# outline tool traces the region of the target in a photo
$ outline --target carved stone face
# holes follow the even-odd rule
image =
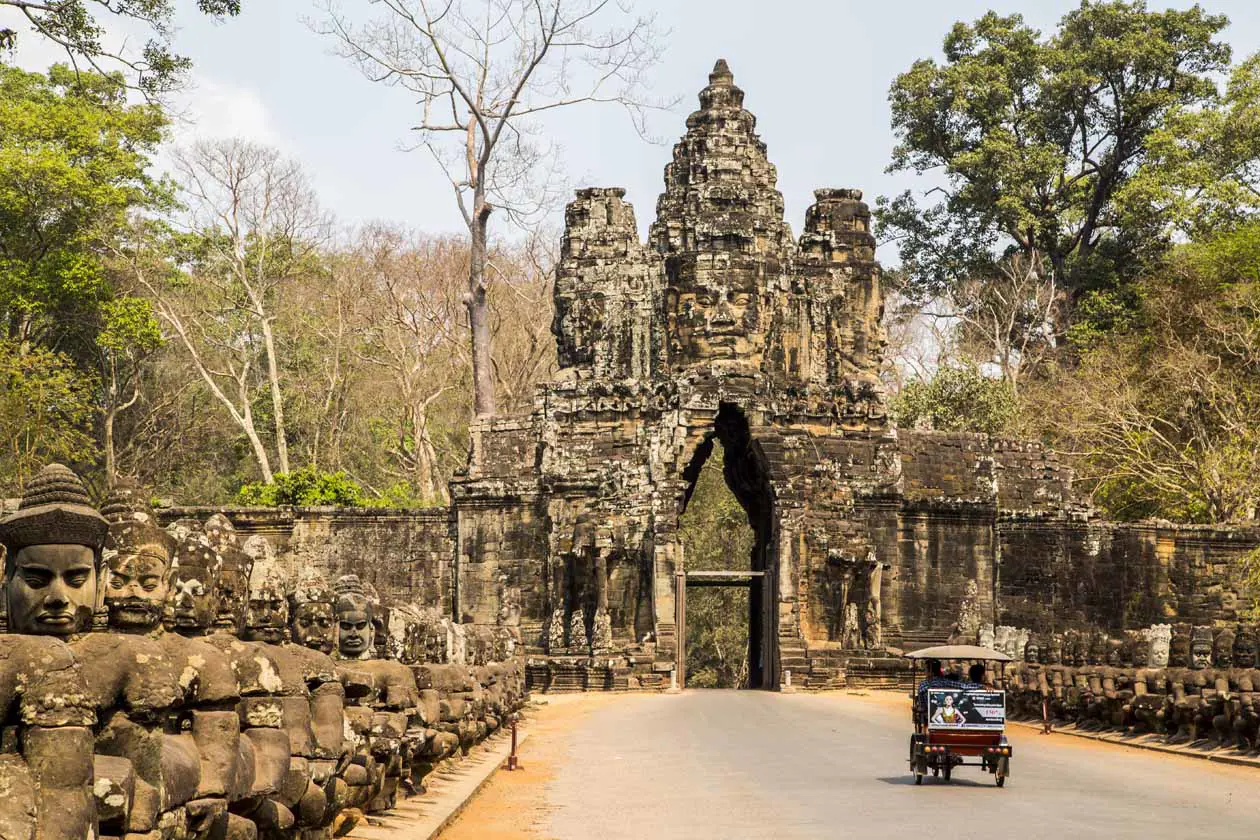
[[[374,630],[369,613],[361,610],[347,610],[338,615],[338,647],[341,654],[348,658],[359,658],[370,650],[374,650]]]
[[[238,556],[225,560],[219,579],[218,607],[214,626],[216,630],[236,634],[241,633],[245,625],[245,618],[248,605],[249,571],[247,566]]]
[[[290,624],[291,639],[295,644],[329,654],[333,652],[338,640],[338,624],[331,604],[324,602],[311,602],[295,607]]]
[[[1143,640],[1139,638],[1132,646],[1132,661],[1135,668],[1144,668],[1150,666],[1150,646]]]
[[[693,276],[670,292],[668,297],[676,346],[685,357],[693,359],[739,359],[759,352],[761,343],[758,339],[759,308],[758,291],[755,273],[748,269],[734,269],[706,268],[700,277]]]
[[[1211,663],[1214,667],[1225,669],[1232,668],[1234,664],[1233,650],[1236,636],[1231,632],[1220,632],[1214,642],[1211,657]]]
[[[1024,654],[1024,661],[1027,663],[1038,663],[1040,660],[1040,647],[1039,642],[1030,639],[1025,645]]]
[[[169,559],[147,551],[136,552],[123,550],[107,560],[109,574],[104,596],[104,604],[108,611],[109,628],[123,632],[146,632],[155,628],[160,624],[164,607],[169,593]]]
[[[364,597],[349,598],[344,596],[339,599],[337,616],[338,626],[338,652],[343,658],[350,659],[371,658],[375,652],[375,634],[370,606]]]
[[[1048,646],[1048,651],[1047,658],[1048,664],[1057,665],[1063,663],[1063,639],[1060,635],[1056,634],[1051,636]]]
[[[18,551],[11,561],[12,568],[8,575],[7,589],[9,628],[11,633],[66,637],[90,629],[97,596],[97,576],[95,552],[87,546],[66,544],[30,545]]]
[[[252,592],[247,605],[245,620],[246,632],[244,637],[248,640],[277,644],[283,641],[288,617],[288,604],[283,592],[264,592]]]
[[[1235,667],[1248,669],[1256,667],[1257,661],[1257,646],[1255,637],[1247,633],[1239,633],[1234,640],[1233,658]]]
[[[1195,670],[1200,670],[1209,667],[1211,663],[1212,651],[1212,646],[1209,640],[1195,638],[1197,639],[1192,640],[1190,652],[1190,667]]]
[[[190,636],[203,634],[213,627],[218,611],[218,585],[221,563],[218,557],[203,539],[191,537],[180,548],[173,566],[168,602],[171,627],[182,635]]]

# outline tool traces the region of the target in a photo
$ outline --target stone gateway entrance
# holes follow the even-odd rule
[[[541,389],[529,417],[499,418],[474,426],[468,472],[453,483],[457,543],[456,610],[479,622],[514,622],[536,656],[535,684],[557,689],[666,685],[677,651],[674,573],[687,569],[676,530],[698,472],[716,442],[727,452],[726,477],[757,535],[754,563],[752,685],[778,687],[784,655],[804,656],[803,638],[856,647],[881,646],[880,577],[860,500],[894,492],[898,474],[895,434],[888,427],[879,381],[881,292],[868,211],[857,190],[818,190],[799,241],[785,222],[774,169],[725,62],[718,62],[666,170],[666,183],[647,245],[640,243],[632,209],[619,188],[584,189],[567,209],[553,325],[562,371]]]
[[[680,619],[677,680],[680,687],[685,685],[689,671],[685,666],[686,612],[686,594],[689,588],[723,586],[745,587],[748,591],[748,688],[774,688],[779,686],[774,666],[778,660],[775,644],[776,635],[765,630],[776,626],[778,581],[775,559],[778,555],[774,545],[774,497],[768,474],[769,466],[751,437],[746,417],[738,406],[723,402],[719,407],[713,430],[699,445],[683,474],[688,486],[683,506],[685,511],[701,471],[717,445],[723,449],[722,465],[724,481],[746,515],[754,540],[747,571],[700,571],[684,568],[677,573],[678,581],[674,594],[680,601],[675,610]]]
[[[1197,574],[1175,572],[1217,543],[1182,541],[1161,554],[1147,538],[1103,522],[1072,497],[1069,471],[1037,444],[978,435],[897,430],[889,423],[879,376],[883,353],[881,277],[868,209],[857,189],[817,189],[799,237],[791,233],[764,142],[725,61],[717,62],[668,164],[647,242],[639,240],[633,209],[621,188],[584,188],[568,206],[554,293],[559,372],[538,390],[530,413],[473,423],[468,468],[452,482],[451,614],[465,621],[515,628],[528,657],[527,677],[535,690],[662,688],[679,676],[679,577],[688,572],[678,525],[699,471],[715,444],[724,447],[726,479],[757,536],[749,584],[753,686],[823,688],[851,683],[884,684],[897,677],[900,650],[943,643],[957,630],[974,637],[981,622],[1052,630],[1072,623],[1110,628],[1141,626],[1173,614],[1227,620],[1232,608],[1223,596],[1201,597]]]

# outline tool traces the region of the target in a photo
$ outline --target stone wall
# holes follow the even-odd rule
[[[212,513],[224,513],[244,538],[257,534],[265,537],[272,546],[285,573],[294,580],[299,569],[312,566],[331,580],[352,573],[376,588],[387,601],[437,608],[449,616],[452,608],[452,565],[455,554],[450,513],[446,508],[412,510],[316,507],[282,508],[240,507],[175,507],[156,511],[163,526],[184,518],[203,520]]]
[[[998,527],[1001,556],[998,622],[1047,630],[1089,625],[1115,631],[1173,620],[1207,624],[1238,621],[1245,596],[1241,557],[1260,546],[1260,529],[1176,525],[1165,522],[1111,523],[1084,516],[1004,516]]]

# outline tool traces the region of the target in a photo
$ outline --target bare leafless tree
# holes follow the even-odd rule
[[[467,309],[473,372],[474,411],[478,416],[496,413],[496,383],[492,355],[493,327],[488,300],[488,223],[494,210],[517,222],[533,218],[556,201],[553,179],[558,159],[542,137],[539,118],[548,112],[582,104],[609,103],[624,107],[643,134],[645,109],[662,105],[646,99],[645,73],[660,57],[661,40],[652,16],[637,16],[611,0],[378,0],[382,14],[363,24],[350,19],[333,0],[323,0],[325,15],[315,28],[336,40],[340,54],[354,62],[368,78],[403,88],[418,97],[417,148],[427,149],[448,179],[469,235],[468,275],[463,304]]]
[[[140,277],[159,314],[186,351],[198,375],[249,441],[263,479],[270,482],[275,471],[290,471],[279,349],[275,329],[277,295],[281,287],[309,269],[331,227],[300,167],[271,148],[236,139],[197,143],[176,153],[176,167],[188,206],[188,273],[175,283]],[[262,386],[269,397],[276,459],[274,465],[254,417],[255,389]]]

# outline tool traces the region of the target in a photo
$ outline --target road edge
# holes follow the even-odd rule
[[[1166,744],[1155,741],[1144,741],[1136,740],[1114,733],[1105,733],[1081,731],[1069,726],[1052,728],[1051,733],[1087,739],[1109,744],[1193,758],[1225,764],[1260,769],[1260,757],[1254,758],[1229,753],[1225,747],[1210,751],[1199,750],[1192,747]],[[1008,719],[1008,724],[1039,730],[1043,728],[1042,722],[1012,720]]]
[[[493,738],[494,743],[484,741],[461,761],[446,771],[435,771],[436,777],[430,786],[430,792],[400,800],[395,808],[383,814],[370,816],[370,823],[359,825],[346,840],[435,840],[451,825],[505,764],[511,750],[510,729],[505,728]],[[529,738],[528,727],[518,729],[517,741],[518,747]],[[467,776],[450,781],[462,770],[472,770]]]

